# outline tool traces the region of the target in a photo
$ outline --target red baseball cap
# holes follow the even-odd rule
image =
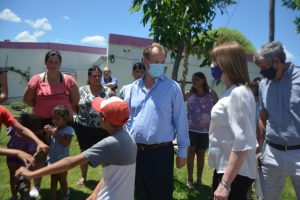
[[[115,126],[122,126],[127,123],[127,122],[129,118],[130,110],[128,105],[127,102],[119,98],[120,97],[113,96],[108,99],[104,99],[100,97],[98,97],[94,98],[92,102],[92,106],[96,111],[100,112],[103,117],[111,124]]]

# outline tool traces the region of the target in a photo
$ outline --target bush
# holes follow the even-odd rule
[[[22,102],[12,102],[10,105],[12,110],[20,111],[26,109],[26,104]]]

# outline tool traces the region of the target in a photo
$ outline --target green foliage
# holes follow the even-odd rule
[[[294,10],[298,10],[299,12],[300,8],[300,0],[282,0],[283,5],[282,3],[282,5],[287,7],[288,8]],[[294,22],[296,26],[296,32],[299,33],[300,33],[300,18],[299,16],[295,18]]]
[[[25,107],[27,107],[25,103],[21,102],[12,102],[10,105],[12,110],[23,110],[27,108]]]
[[[211,34],[217,37],[216,40],[216,44],[219,44],[228,41],[235,41],[239,43],[244,49],[246,52],[247,53],[255,53],[256,50],[254,46],[251,42],[251,41],[246,38],[242,33],[235,29],[231,29],[223,27],[221,28],[215,29],[209,32],[209,34]]]
[[[154,1],[140,0],[134,0],[131,8],[131,12],[137,12],[142,10],[144,15],[143,16],[142,22],[144,26],[148,23],[150,23],[150,36],[152,36],[155,41],[160,43],[170,50],[172,58],[175,58],[172,76],[173,79],[177,80],[177,74],[183,52],[188,52],[191,54],[196,54],[197,49],[202,49],[205,53],[211,48],[214,42],[211,37],[200,38],[199,34],[207,35],[207,31],[211,30],[212,26],[212,22],[216,15],[216,9],[219,9],[222,13],[228,5],[234,4],[235,0],[213,0],[209,1],[195,0],[158,0]]]
[[[21,69],[16,69],[16,68],[12,66],[10,67],[6,67],[7,70],[15,72],[21,75],[22,76],[28,81],[30,80],[31,73],[30,72],[30,67],[28,67],[25,71],[19,70]]]

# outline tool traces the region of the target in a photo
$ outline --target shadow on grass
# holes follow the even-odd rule
[[[85,184],[85,188],[86,187],[93,191],[99,182],[100,181],[90,180],[86,180]]]
[[[68,188],[70,189],[70,199],[75,200],[79,200],[86,199],[90,194],[91,193],[84,192],[80,190],[72,188]],[[41,189],[40,194],[40,198],[37,198],[40,200],[45,199],[43,200],[49,199],[51,198],[50,189]],[[93,189],[95,188],[98,183],[97,181],[91,180],[92,181],[87,181],[85,185],[81,186],[83,187],[87,187]],[[62,196],[60,191],[58,188],[57,196],[57,200],[62,199]]]
[[[202,187],[200,191],[195,188],[191,189],[188,189],[185,183],[183,183],[180,181],[176,179],[174,179],[174,190],[178,191],[177,192],[177,193],[181,193],[183,195],[179,195],[182,197],[173,198],[176,200],[181,200],[185,199],[192,200],[210,200],[212,191],[211,187],[206,185],[202,185]]]

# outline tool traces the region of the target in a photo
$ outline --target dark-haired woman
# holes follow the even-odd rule
[[[88,84],[84,86],[80,87],[79,92],[80,90],[80,100],[78,106],[78,112],[75,118],[75,131],[77,138],[81,151],[83,151],[89,148],[104,138],[108,136],[108,134],[105,130],[101,128],[99,123],[100,119],[100,114],[91,107],[92,100],[96,97],[101,97],[106,99],[116,94],[109,88],[100,84],[101,76],[102,76],[102,72],[100,68],[96,66],[88,69]],[[77,184],[80,185],[84,184],[86,180],[88,168],[88,163],[80,165],[82,175]]]
[[[42,127],[47,124],[52,124],[52,112],[53,108],[57,105],[65,105],[70,111],[72,114],[75,108],[76,108],[79,101],[79,91],[76,82],[72,76],[66,74],[62,74],[60,70],[61,70],[62,57],[59,51],[50,51],[46,53],[44,63],[45,61],[46,71],[42,73],[33,76],[28,83],[24,93],[23,100],[27,105],[33,107],[33,114],[41,118]],[[35,198],[39,196],[39,192],[41,180],[40,178],[34,180],[34,186],[30,192],[30,196]],[[39,155],[36,160],[36,164],[35,166],[37,169],[45,165],[46,155],[40,154]]]
[[[189,129],[190,145],[188,149],[187,163],[188,179],[186,184],[188,188],[192,188],[195,186],[200,190],[202,183],[202,174],[204,166],[205,160],[205,152],[208,147],[209,139],[208,134],[209,126],[211,118],[210,113],[213,106],[218,100],[218,97],[215,91],[209,88],[205,75],[201,72],[195,72],[192,77],[192,86],[190,91],[185,93],[185,98],[187,98],[187,112],[189,125]],[[193,178],[194,160],[196,154],[197,156],[197,178],[195,183],[193,182]]]

